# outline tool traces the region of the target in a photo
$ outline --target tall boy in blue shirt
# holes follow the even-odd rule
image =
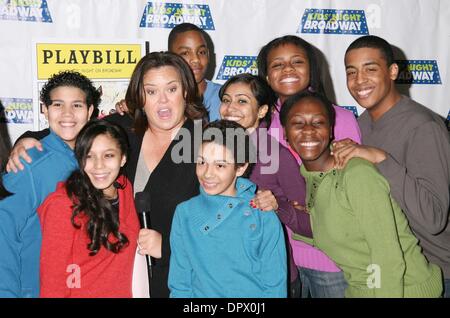
[[[209,124],[205,130],[197,161],[196,173],[200,183],[200,195],[178,205],[175,213],[170,237],[171,249],[169,280],[170,296],[187,298],[198,297],[247,297],[254,298],[287,296],[287,266],[285,242],[281,225],[274,212],[262,213],[250,205],[255,193],[256,185],[243,177],[249,165],[251,141],[241,126],[233,121],[220,120]]]
[[[43,150],[39,151],[35,148],[30,150],[31,163],[23,162],[25,168],[16,173],[11,172],[3,176],[6,189],[13,194],[0,201],[0,267],[0,297],[39,297],[39,261],[41,241],[41,232],[39,220],[36,211],[39,206],[50,193],[54,191],[58,182],[64,181],[77,166],[77,162],[74,156],[73,149],[77,135],[90,118],[100,101],[100,94],[95,88],[90,80],[77,72],[68,71],[55,74],[41,89],[41,99],[45,116],[49,123],[50,134],[42,140]]]

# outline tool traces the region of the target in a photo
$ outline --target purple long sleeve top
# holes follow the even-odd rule
[[[299,164],[290,151],[279,143],[275,138],[268,134],[268,129],[263,124],[251,134],[251,138],[255,145],[258,153],[257,160],[249,179],[258,185],[258,189],[265,190],[271,190],[277,199],[279,207],[277,211],[280,221],[295,232],[305,236],[312,237],[312,232],[309,220],[309,214],[294,208],[289,201],[295,201],[304,206],[305,200],[306,187],[304,178],[299,174]]]
[[[304,206],[306,186],[304,178],[299,174],[299,164],[290,151],[279,143],[275,138],[269,135],[266,125],[263,122],[250,136],[257,150],[257,161],[254,166],[249,179],[256,184],[259,190],[271,190],[276,197],[279,205],[277,212],[279,219],[286,227],[289,232],[291,227],[296,233],[312,237],[312,232],[308,214],[297,210],[293,207],[289,201],[297,201]],[[289,248],[289,258],[290,280],[294,281],[298,275],[292,248]],[[289,247],[293,246],[288,242]]]

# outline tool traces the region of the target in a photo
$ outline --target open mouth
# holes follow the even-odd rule
[[[223,119],[231,121],[238,122],[238,121],[242,120],[243,117],[241,116],[224,116]]]
[[[307,142],[301,142],[298,144],[302,147],[309,148],[318,146],[320,143],[321,142],[313,141],[309,141]]]
[[[195,67],[193,68],[191,68],[193,72],[193,73],[197,74],[202,73],[203,69],[204,68]]]
[[[285,84],[296,83],[300,81],[300,79],[296,77],[287,77],[282,79],[281,78],[280,83]]]
[[[217,183],[213,182],[208,182],[202,181],[202,185],[204,189],[214,189],[217,185]]]
[[[61,127],[68,128],[72,128],[77,124],[74,122],[61,122],[59,123]]]
[[[97,174],[92,174],[92,176],[93,176],[95,180],[99,181],[103,181],[107,180],[107,179],[109,175],[109,173],[95,173]]]
[[[157,111],[157,113],[159,118],[165,120],[163,119],[167,119],[170,118],[172,113],[171,110],[167,108],[164,108]]]
[[[357,96],[359,97],[357,98],[366,98],[371,94],[374,89],[372,88],[364,88],[366,89],[361,89],[356,91]]]

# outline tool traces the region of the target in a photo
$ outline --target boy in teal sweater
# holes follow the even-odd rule
[[[334,111],[331,103],[319,94],[306,91],[289,98],[283,106],[280,117],[291,147],[298,153],[302,160],[301,172],[307,182],[307,207],[311,215],[314,240],[310,242],[329,255],[343,271],[348,284],[345,297],[439,297],[442,292],[441,272],[438,266],[428,263],[408,225],[407,219],[398,205],[391,197],[388,183],[385,179],[370,162],[357,158],[351,160],[343,170],[336,170],[334,158],[330,153],[330,143],[333,139]]]
[[[42,150],[32,149],[29,154],[30,162],[24,164],[24,169],[16,173],[11,172],[3,176],[6,189],[13,194],[0,201],[0,297],[28,298],[39,296],[39,261],[42,239],[40,223],[37,213],[37,209],[47,196],[56,189],[57,183],[65,180],[78,166],[73,150],[78,134],[96,110],[100,102],[100,94],[89,79],[77,72],[71,71],[63,71],[52,76],[41,90],[41,100],[43,104],[43,111],[50,126],[50,134],[42,140]]]
[[[248,169],[249,163],[251,142],[243,127],[232,121],[221,120],[209,124],[203,134],[203,142],[199,151],[196,171],[200,184],[200,195],[178,205],[174,216],[170,238],[171,250],[169,281],[170,296],[188,298],[203,297],[247,297],[254,298],[287,296],[287,266],[285,244],[282,227],[274,212],[262,213],[249,203],[255,195],[256,185],[247,179],[242,177]]]

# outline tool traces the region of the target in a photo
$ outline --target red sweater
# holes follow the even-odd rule
[[[57,190],[48,196],[44,202],[38,209],[42,231],[42,246],[40,260],[40,297],[132,297],[132,276],[139,229],[139,224],[133,198],[132,185],[122,177],[118,181],[126,186],[124,190],[119,189],[119,212],[120,232],[125,234],[129,241],[129,245],[116,254],[102,246],[96,256],[90,256],[87,246],[90,241],[86,232],[86,217],[76,217],[76,223],[81,225],[81,229],[76,229],[71,223],[72,207],[73,203],[67,195],[64,183],[58,184]]]

